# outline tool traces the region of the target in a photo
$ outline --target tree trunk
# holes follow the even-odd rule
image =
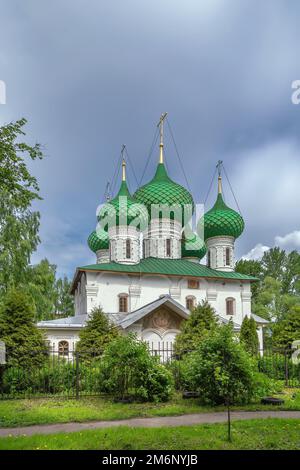
[[[231,420],[230,409],[230,405],[228,401],[227,404],[227,423],[228,437],[228,441],[231,442]]]

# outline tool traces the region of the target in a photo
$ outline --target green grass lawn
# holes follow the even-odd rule
[[[52,398],[42,399],[8,400],[0,401],[0,426],[4,427],[23,426],[37,424],[64,423],[65,422],[80,422],[92,420],[109,420],[124,419],[134,417],[172,416],[184,414],[224,410],[224,407],[213,408],[200,406],[197,400],[183,400],[178,394],[170,401],[166,403],[141,403],[123,404],[115,403],[109,400],[101,398],[82,398],[78,400]],[[284,406],[275,408],[277,409],[300,410],[300,393],[288,388],[283,396],[285,400]],[[274,409],[272,406],[263,406],[256,403],[242,407],[234,407],[234,409],[257,410],[263,410]]]
[[[41,435],[0,438],[0,450],[47,449],[45,450],[66,449],[99,450],[136,450],[140,449],[157,450],[213,449],[217,450],[236,449],[256,449],[260,450],[267,449],[285,449],[293,450],[300,449],[300,420],[284,419],[267,419],[263,420],[257,420],[234,422],[232,426],[232,443],[227,442],[227,429],[226,424],[213,424],[184,427],[139,428],[121,427],[71,433],[65,433],[50,435]]]

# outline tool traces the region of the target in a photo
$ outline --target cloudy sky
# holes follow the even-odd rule
[[[291,102],[292,82],[300,78],[299,46],[300,42],[300,2],[296,0],[163,0],[114,0],[107,2],[100,0],[53,0],[49,2],[34,0],[7,0],[0,3],[0,79],[6,83],[7,93],[6,105],[0,105],[0,125],[21,117],[28,118],[28,138],[31,142],[38,141],[44,145],[46,157],[43,161],[31,163],[31,169],[38,178],[44,200],[37,205],[41,215],[41,244],[32,262],[45,257],[58,265],[59,273],[71,276],[76,266],[93,262],[94,258],[86,244],[86,239],[95,226],[95,209],[103,199],[106,182],[112,179],[122,143],[126,144],[139,181],[142,175],[160,113],[167,111],[190,187],[197,202],[204,202],[217,160],[223,160],[246,223],[246,230],[237,244],[237,256],[257,256],[266,248],[276,244],[288,249],[300,249],[300,107]],[[186,183],[170,136],[166,135],[166,157],[170,174],[177,182]],[[158,155],[156,148],[143,179],[144,183],[153,175]],[[225,181],[224,189],[227,202],[235,208],[234,200]],[[134,175],[128,172],[131,191],[136,188]],[[210,207],[215,197],[215,187],[206,203]]]

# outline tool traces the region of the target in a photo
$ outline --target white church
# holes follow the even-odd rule
[[[95,264],[77,267],[72,284],[72,292],[75,297],[75,316],[55,320],[38,322],[38,327],[44,330],[51,348],[63,355],[74,351],[80,332],[95,307],[100,306],[109,318],[123,333],[134,332],[143,340],[149,342],[153,349],[161,349],[165,344],[172,345],[177,334],[193,308],[206,299],[214,309],[220,321],[226,323],[231,319],[238,334],[245,315],[256,320],[260,348],[263,348],[263,328],[269,322],[251,313],[251,284],[256,278],[235,272],[234,248],[236,240],[244,231],[244,221],[240,214],[226,205],[222,195],[221,165],[219,169],[217,197],[214,206],[199,218],[196,232],[191,231],[191,222],[195,207],[192,195],[182,186],[173,181],[166,170],[164,159],[163,127],[165,114],[160,121],[159,162],[153,179],[136,191],[134,195],[130,195],[126,181],[126,161],[122,160],[122,180],[118,194],[101,206],[97,214],[98,222],[96,230],[89,236],[88,245],[95,254]],[[205,256],[206,264],[200,262]]]

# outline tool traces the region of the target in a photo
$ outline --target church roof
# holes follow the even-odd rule
[[[251,313],[251,317],[255,320],[256,323],[263,324],[268,324],[271,322],[267,320],[266,319],[259,316],[253,313]]]
[[[226,272],[214,270],[204,265],[181,259],[171,259],[148,258],[144,259],[141,259],[140,263],[132,265],[127,265],[114,262],[88,265],[77,268],[72,286],[72,291],[74,292],[79,277],[81,272],[89,271],[93,272],[110,272],[114,273],[164,275],[180,277],[194,277],[225,280],[246,281],[258,281],[255,277],[235,272]]]
[[[134,195],[135,199],[146,206],[148,210],[149,216],[151,216],[152,205],[178,206],[180,209],[180,219],[182,219],[182,212],[187,204],[190,207],[191,213],[194,209],[194,203],[191,194],[182,186],[175,182],[168,176],[164,163],[159,163],[154,177],[151,181],[137,190]],[[173,217],[176,217],[175,213]]]
[[[126,316],[118,325],[125,329],[148,314],[162,305],[166,305],[171,307],[171,309],[177,313],[185,319],[187,319],[190,312],[186,309],[179,303],[173,299],[168,294],[146,305],[137,310],[126,315]]]
[[[185,309],[180,303],[175,300],[169,295],[165,295],[157,299],[130,313],[106,313],[108,318],[119,327],[125,330],[133,324],[163,305],[165,305],[180,316],[187,320],[190,313],[189,310]],[[36,325],[42,329],[55,329],[59,328],[66,329],[80,329],[85,326],[86,322],[88,319],[88,314],[85,314],[77,316],[40,322]],[[222,323],[228,323],[229,320],[219,315],[216,315]],[[234,328],[237,332],[240,328],[240,325],[234,322],[233,323]]]

